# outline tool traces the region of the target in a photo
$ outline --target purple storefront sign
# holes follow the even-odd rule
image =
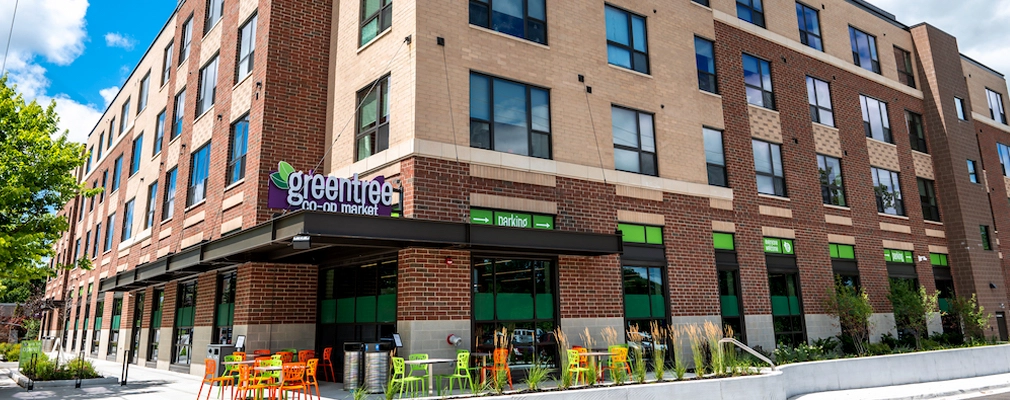
[[[357,173],[350,179],[311,173],[294,172],[291,166],[283,162],[279,166],[279,170],[271,175],[268,184],[268,207],[275,209],[300,210],[310,210],[361,215],[390,216],[392,212],[393,189],[391,184],[386,182],[382,175],[373,179],[359,180]]]

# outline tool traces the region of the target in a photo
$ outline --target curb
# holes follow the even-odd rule
[[[76,386],[76,380],[61,380],[57,381],[34,381],[34,390],[50,388],[55,388],[72,387]],[[85,379],[81,380],[81,386],[104,386],[118,384],[119,379],[114,377],[102,377],[104,378]],[[27,388],[30,381],[27,377],[16,371],[9,371],[9,376],[18,383],[17,384],[23,388]]]

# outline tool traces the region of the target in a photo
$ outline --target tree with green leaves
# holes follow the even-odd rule
[[[48,260],[55,257],[54,244],[69,227],[67,218],[56,214],[71,200],[78,195],[93,196],[101,189],[85,189],[72,172],[86,163],[87,155],[83,144],[69,142],[66,132],[58,132],[58,117],[55,111],[55,101],[44,107],[33,101],[28,104],[13,86],[8,86],[7,76],[0,79],[0,279],[19,281],[30,281],[53,275],[60,268],[90,268],[90,263],[83,258],[68,265],[57,265],[56,269],[49,267]]]
[[[851,338],[857,354],[866,354],[869,341],[870,318],[874,311],[867,294],[863,288],[856,288],[837,281],[834,287],[829,288],[824,306],[828,313],[838,318],[840,327],[842,331],[842,335]]]
[[[967,341],[974,343],[983,342],[985,339],[985,331],[993,314],[985,312],[984,306],[978,304],[976,294],[972,293],[971,297],[965,297],[961,296],[955,297],[951,303],[951,314],[953,314],[964,329],[964,335]]]
[[[887,298],[892,302],[894,317],[899,333],[904,332],[913,336],[916,348],[921,348],[921,340],[924,335],[928,336],[927,327],[927,322],[941,314],[938,305],[939,292],[935,291],[931,294],[927,293],[926,289],[921,285],[917,287],[911,279],[892,279],[890,281],[890,290]]]

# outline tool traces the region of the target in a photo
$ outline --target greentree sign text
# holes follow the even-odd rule
[[[268,208],[295,210],[301,209],[362,215],[391,216],[394,187],[381,176],[371,179],[358,179],[357,173],[350,179],[318,174],[298,172],[287,162],[281,161],[278,165],[278,171],[270,175],[268,198]]]

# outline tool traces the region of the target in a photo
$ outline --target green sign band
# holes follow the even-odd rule
[[[504,211],[496,211],[471,208],[470,213],[470,223],[477,225],[489,225],[529,229],[537,229],[554,230],[554,216],[533,214],[519,213]]]
[[[793,240],[789,239],[767,238],[768,237],[762,239],[765,253],[793,255],[795,252]]]

